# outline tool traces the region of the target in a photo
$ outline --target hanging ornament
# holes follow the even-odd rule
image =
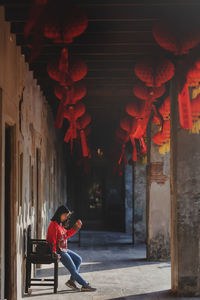
[[[133,92],[136,97],[142,100],[148,100],[153,101],[158,98],[162,96],[165,92],[166,88],[164,84],[159,87],[147,87],[143,82],[139,82],[135,84],[133,88]]]
[[[192,127],[192,120],[191,103],[189,93],[189,89],[186,83],[183,88],[179,93],[178,97],[179,107],[179,112],[180,124],[182,128],[187,129],[191,129]]]
[[[162,57],[151,57],[140,60],[135,65],[134,71],[136,75],[140,80],[145,82],[147,86],[152,87],[159,87],[164,83],[170,80],[174,75],[174,73],[175,69],[173,64],[169,59]]]
[[[67,64],[63,64],[62,72],[60,67],[61,63],[61,59],[56,59],[52,61],[47,64],[47,71],[49,75],[52,79],[57,81],[60,82],[60,85],[67,86],[69,86],[85,77],[87,73],[87,66],[85,62],[80,59],[74,59],[69,60],[68,66],[67,68]]]
[[[85,114],[77,120],[77,127],[80,132],[81,143],[82,147],[82,153],[83,157],[88,157],[89,155],[89,154],[86,138],[85,132],[85,128],[88,126],[91,121],[91,117],[88,113],[86,114]]]
[[[172,52],[176,55],[181,55],[186,54],[199,43],[200,39],[196,29],[194,30],[190,27],[186,20],[184,24],[179,25],[177,20],[176,24],[170,20],[170,22],[158,22],[153,25],[152,31],[154,38],[159,45],[166,50]]]
[[[79,7],[70,5],[68,1],[64,0],[59,0],[59,5],[57,1],[53,1],[46,12],[45,17],[44,36],[51,39],[56,43],[72,43],[75,38],[83,33],[86,29],[88,25],[88,19],[84,11]]]

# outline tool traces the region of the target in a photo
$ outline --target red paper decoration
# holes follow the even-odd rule
[[[189,89],[187,85],[185,83],[185,85],[181,91],[180,91],[178,96],[179,104],[179,111],[180,125],[185,129],[191,129],[192,127],[192,118],[191,105],[189,93]]]
[[[86,29],[88,25],[88,19],[84,11],[80,7],[76,6],[71,6],[68,1],[64,0],[60,0],[58,5],[58,1],[53,1],[49,8],[46,12],[45,19],[44,32],[44,36],[51,39],[56,43],[72,43],[74,38],[82,34]]]
[[[69,62],[69,68],[66,67],[64,72],[64,67],[61,73],[59,66],[59,64],[60,60],[57,59],[47,64],[47,71],[50,77],[55,80],[60,82],[61,85],[66,86],[72,85],[73,83],[78,81],[84,78],[87,73],[87,66],[85,62],[80,59],[73,59],[70,61]]]
[[[151,58],[146,58],[139,61],[135,64],[135,66],[134,71],[136,75],[140,80],[145,82],[147,86],[152,87],[159,87],[164,83],[171,79],[174,75],[174,73],[175,69],[173,64],[169,59],[165,58],[161,58],[159,57],[155,58],[149,57]]]
[[[133,92],[136,97],[142,100],[153,100],[158,98],[162,96],[165,92],[166,88],[164,84],[159,87],[147,87],[144,83],[140,82],[139,82],[135,84],[133,88]]]
[[[155,24],[154,25],[152,31],[154,37],[157,43],[163,48],[174,53],[176,55],[188,54],[189,50],[196,46],[199,42],[200,41],[199,34],[196,33],[196,30],[192,31],[186,21],[185,27],[182,23],[181,27],[181,31],[174,23],[163,22],[159,22]],[[176,17],[179,18],[179,16]]]
[[[133,101],[129,102],[126,106],[126,112],[131,116],[137,118],[135,119],[141,118],[141,114],[142,104],[140,100],[138,99],[134,99]]]
[[[86,138],[85,129],[89,124],[91,121],[91,116],[89,114],[85,114],[77,120],[77,128],[79,129],[80,133],[81,140],[82,150],[83,157],[88,157],[89,155],[89,154]]]
[[[63,87],[59,85],[56,85],[54,91],[54,93],[59,100],[63,99],[64,97],[64,104],[74,104],[78,101],[82,99],[86,94],[87,90],[84,84],[79,82],[77,83],[76,83],[72,86],[70,88],[68,87]]]

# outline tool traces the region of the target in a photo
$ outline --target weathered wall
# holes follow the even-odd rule
[[[37,236],[45,237],[49,220],[53,213],[55,207],[59,204],[65,204],[67,200],[66,187],[66,170],[64,160],[65,153],[64,152],[65,146],[58,131],[53,128],[53,115],[45,98],[36,82],[33,78],[33,73],[29,71],[28,64],[24,62],[24,56],[21,54],[20,47],[16,47],[15,36],[10,33],[10,24],[4,21],[4,10],[0,6],[0,87],[2,90],[2,111],[1,120],[0,149],[1,174],[0,178],[1,226],[1,298],[3,293],[4,255],[4,193],[4,157],[5,135],[5,123],[15,127],[15,141],[16,153],[14,162],[16,169],[16,173],[11,175],[13,183],[16,193],[14,198],[16,202],[16,222],[15,226],[16,232],[16,241],[13,241],[13,245],[16,246],[16,255],[15,259],[17,272],[16,276],[17,280],[15,288],[17,295],[13,295],[12,300],[20,300],[24,289],[24,244],[24,229],[26,229],[28,224],[32,224],[34,236],[36,233],[36,208],[37,200],[36,167],[36,148],[38,148],[40,156],[39,165],[39,174],[38,178],[39,182],[39,216],[41,232]],[[22,191],[20,193],[20,154],[23,154]],[[31,190],[32,182],[33,182],[32,193]],[[33,179],[31,182],[31,175]]]
[[[137,161],[134,167],[134,219],[134,241],[137,245],[137,243],[142,243],[146,242],[146,175],[147,177],[146,170],[146,164],[143,165],[140,161]]]
[[[164,154],[166,155],[161,155],[158,150],[158,146],[154,144],[152,140],[150,140],[150,144],[148,157],[148,172],[147,195],[147,227],[148,231],[147,236],[147,256],[149,260],[166,260],[170,258],[170,175],[170,168],[169,153]],[[153,136],[157,131],[157,127],[155,124],[151,124],[151,135]]]

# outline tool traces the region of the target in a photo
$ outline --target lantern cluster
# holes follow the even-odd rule
[[[29,18],[25,26],[24,33],[24,37],[27,44],[31,49],[31,53],[29,58],[29,62],[33,62],[41,52],[44,37],[50,39],[55,43],[68,44],[73,42],[75,38],[83,33],[86,29],[88,25],[88,18],[84,11],[78,6],[73,5],[71,1],[63,0],[51,1],[53,0],[33,0]],[[31,35],[32,33],[32,38],[30,41]]]
[[[189,93],[189,87],[195,87],[199,85],[200,79],[200,62],[198,58],[195,64],[191,64],[191,60],[187,60],[188,55],[192,57],[191,50],[195,47],[200,43],[200,36],[197,24],[198,24],[198,16],[192,20],[190,18],[188,21],[189,14],[180,14],[186,17],[181,19],[171,17],[169,20],[165,19],[154,24],[152,28],[152,33],[155,40],[158,44],[160,46],[166,50],[172,52],[176,56],[180,56],[180,57],[177,63],[177,69],[176,71],[177,75],[178,91],[179,113],[180,124],[182,128],[187,129],[191,129],[193,125],[192,118],[191,100]],[[189,62],[190,67],[187,70],[187,63]]]
[[[86,94],[87,91],[85,86],[80,80],[84,78],[87,73],[87,66],[83,60],[79,59],[69,59],[68,50],[63,47],[60,57],[52,61],[47,64],[47,71],[50,77],[55,80],[57,84],[55,85],[54,92],[59,101],[59,104],[57,112],[56,119],[54,123],[55,128],[61,128],[63,124],[64,119],[67,119],[69,123],[69,127],[67,130],[64,140],[67,143],[71,142],[71,150],[75,140],[80,139],[82,147],[82,153],[83,157],[90,157],[90,152],[87,143],[87,138],[89,130],[88,127],[91,121],[91,117],[86,111],[85,104],[80,101]]]

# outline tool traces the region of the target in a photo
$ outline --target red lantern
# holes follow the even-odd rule
[[[189,69],[188,73],[187,74],[187,82],[188,86],[194,87],[199,86],[200,80],[200,69],[198,68],[199,64],[196,65]]]
[[[136,99],[130,102],[126,105],[126,112],[131,116],[136,118],[137,119],[141,118],[141,114],[142,104],[140,100]]]
[[[158,98],[162,96],[164,94],[166,89],[165,85],[161,85],[160,87],[147,87],[144,83],[140,82],[138,82],[138,83],[134,85],[133,90],[134,95],[138,98],[142,100],[148,100],[153,101]]]
[[[67,118],[70,124],[65,136],[64,141],[68,143],[70,140],[71,138],[71,147],[72,145],[72,141],[77,138],[77,125],[76,123],[77,119],[81,117],[85,112],[85,106],[83,103],[79,102],[75,105],[70,105],[66,107],[64,113],[64,117]]]
[[[71,59],[73,60],[69,61],[69,65],[68,69],[66,66],[66,71],[62,70],[62,72],[60,71],[59,66],[60,59],[55,59],[57,60],[52,61],[47,64],[47,71],[50,77],[54,80],[59,81],[61,85],[65,86],[69,86],[78,81],[84,78],[87,73],[87,66],[85,62],[80,59]]]
[[[135,64],[135,66],[134,70],[136,75],[140,80],[145,82],[147,86],[154,87],[159,87],[164,83],[171,79],[174,75],[174,73],[175,69],[173,64],[169,59],[165,58],[161,58],[159,57],[155,58],[149,57],[151,58],[146,58],[139,61]]]
[[[87,142],[86,140],[85,129],[89,124],[91,121],[91,116],[89,114],[85,114],[77,120],[77,128],[79,129],[80,133],[81,140],[82,150],[83,157],[88,157],[89,153],[88,152]]]
[[[63,87],[59,85],[55,86],[54,93],[58,99],[62,100],[64,96],[65,101],[64,104],[74,104],[78,101],[82,99],[86,94],[87,90],[84,84],[80,82],[76,83],[74,83],[74,85],[70,87]]]
[[[72,43],[74,38],[82,34],[86,29],[88,25],[88,19],[84,11],[80,7],[76,6],[71,6],[68,1],[64,0],[60,0],[59,3],[54,1],[49,5],[49,9],[46,10],[44,30],[44,36],[51,39],[56,43]]]
[[[137,123],[136,119],[135,119],[131,117],[127,116],[128,117],[124,117],[120,122],[120,125],[123,130],[127,131],[129,135],[134,133],[136,129],[137,125]]]
[[[162,22],[157,22],[159,23],[154,24],[152,31],[154,37],[157,43],[163,48],[174,53],[176,55],[178,55],[187,54],[189,50],[196,46],[199,42],[200,41],[199,36],[196,32],[192,32],[188,25],[186,20],[186,25],[182,24],[181,26],[181,30],[172,22],[171,24],[167,22],[166,23]]]

